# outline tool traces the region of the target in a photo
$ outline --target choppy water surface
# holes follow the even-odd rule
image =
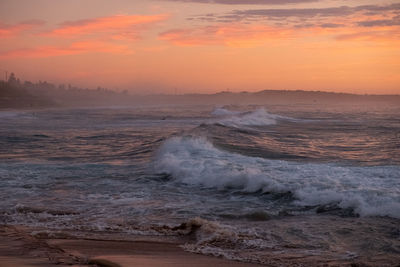
[[[246,106],[218,107],[202,106],[196,107],[73,109],[33,111],[0,111],[0,223],[26,225],[52,231],[80,231],[156,235],[195,235],[195,239],[185,245],[186,250],[241,260],[274,264],[279,257],[279,263],[289,265],[293,257],[305,264],[309,261],[346,262],[358,259],[367,260],[374,255],[384,254],[390,264],[400,257],[400,108],[395,106],[361,107],[344,108],[339,106],[318,108],[307,106]]]

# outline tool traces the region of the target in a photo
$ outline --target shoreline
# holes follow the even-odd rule
[[[17,226],[0,225],[0,266],[15,267],[32,267],[69,266],[88,266],[111,267],[147,266],[151,267],[166,266],[182,267],[187,266],[201,267],[204,266],[240,267],[263,266],[259,264],[247,263],[187,252],[183,250],[178,242],[148,241],[121,241],[94,239],[78,239],[66,238],[62,239],[48,238],[38,238],[31,235],[28,228]]]
[[[313,215],[299,218],[290,217],[283,220],[271,220],[262,226],[273,229],[273,234],[282,238],[288,238],[287,234],[300,236],[290,242],[284,242],[278,247],[267,247],[254,250],[250,247],[237,250],[231,254],[228,247],[235,244],[225,243],[227,251],[221,250],[212,251],[204,244],[192,250],[191,246],[196,239],[203,234],[210,234],[207,226],[200,225],[194,229],[186,229],[186,233],[175,235],[142,235],[103,231],[95,232],[63,230],[54,232],[50,229],[16,225],[0,225],[0,267],[11,267],[89,266],[114,267],[148,266],[152,267],[165,266],[184,267],[188,266],[201,267],[219,266],[248,267],[261,266],[278,267],[315,267],[319,266],[334,267],[400,267],[400,256],[397,252],[400,244],[398,223],[399,219],[385,218],[337,218],[330,216],[317,218]],[[211,242],[224,242],[224,238],[216,234],[207,244],[213,246]],[[319,232],[324,230],[327,243],[322,242],[321,236],[315,236],[314,240],[308,239]]]

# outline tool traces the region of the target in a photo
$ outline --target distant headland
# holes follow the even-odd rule
[[[266,104],[304,104],[315,105],[327,103],[349,104],[354,103],[379,102],[391,103],[400,105],[400,95],[360,95],[356,94],[316,91],[292,90],[266,90],[255,92],[221,92],[210,94],[197,93],[179,94],[153,94],[145,95],[131,94],[127,90],[119,92],[105,88],[99,87],[95,89],[82,88],[66,84],[55,85],[45,81],[41,81],[34,83],[29,81],[21,82],[12,72],[7,81],[0,81],[0,109],[31,109],[51,107],[84,107],[107,106],[122,106],[177,105],[198,105],[207,104],[211,105],[248,104],[255,104],[259,105]]]

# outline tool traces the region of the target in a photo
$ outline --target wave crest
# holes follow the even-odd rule
[[[295,120],[295,119],[288,117],[283,116],[269,113],[264,108],[260,108],[256,110],[247,112],[233,111],[227,109],[221,108],[217,108],[210,114],[219,118],[213,122],[219,124],[220,124],[225,126],[239,128],[243,126],[265,126],[277,124],[277,120]]]
[[[299,206],[311,206],[334,205],[344,209],[351,208],[358,214],[362,216],[378,215],[400,218],[400,181],[396,178],[396,174],[400,173],[400,168],[395,166],[389,167],[345,167],[329,164],[301,163],[252,157],[227,152],[216,148],[206,138],[187,136],[185,137],[175,137],[166,141],[159,150],[155,164],[155,168],[160,172],[170,174],[178,182],[189,185],[220,189],[220,190],[233,189],[244,192],[285,193],[290,192],[294,198],[293,204]]]

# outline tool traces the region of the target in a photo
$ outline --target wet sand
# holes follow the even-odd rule
[[[176,243],[139,241],[120,241],[98,240],[68,239],[39,239],[32,236],[22,227],[0,226],[0,267],[30,267],[67,266],[86,266],[117,267],[148,266],[152,267],[163,266],[170,267],[191,266],[197,267],[208,266],[220,266],[225,267],[232,266],[236,267],[255,266],[261,266],[256,264],[244,263],[218,258],[200,255],[186,252]]]
[[[45,229],[35,229],[18,226],[0,226],[0,267],[37,267],[60,266],[85,266],[118,267],[147,266],[151,267],[166,266],[178,267],[182,266],[207,267],[211,266],[234,267],[256,266],[283,267],[310,267],[319,266],[336,267],[340,266],[353,267],[400,267],[398,220],[386,218],[369,218],[363,219],[349,218],[333,224],[325,223],[326,229],[320,229],[330,233],[327,239],[329,242],[325,244],[319,238],[313,241],[297,239],[285,246],[283,250],[266,248],[257,252],[262,265],[228,260],[221,258],[186,252],[182,249],[181,245],[189,243],[193,235],[185,235],[180,237],[166,236],[142,236],[134,237],[112,233],[82,232],[50,232]],[[309,230],[314,234],[321,226],[321,221],[313,227],[314,220],[303,218],[302,222],[295,218],[289,218],[282,220],[269,222],[269,227],[273,229],[276,235],[284,237],[294,230],[287,224],[294,221],[304,231],[299,234],[304,235]],[[244,250],[237,251],[244,259],[249,251]]]

